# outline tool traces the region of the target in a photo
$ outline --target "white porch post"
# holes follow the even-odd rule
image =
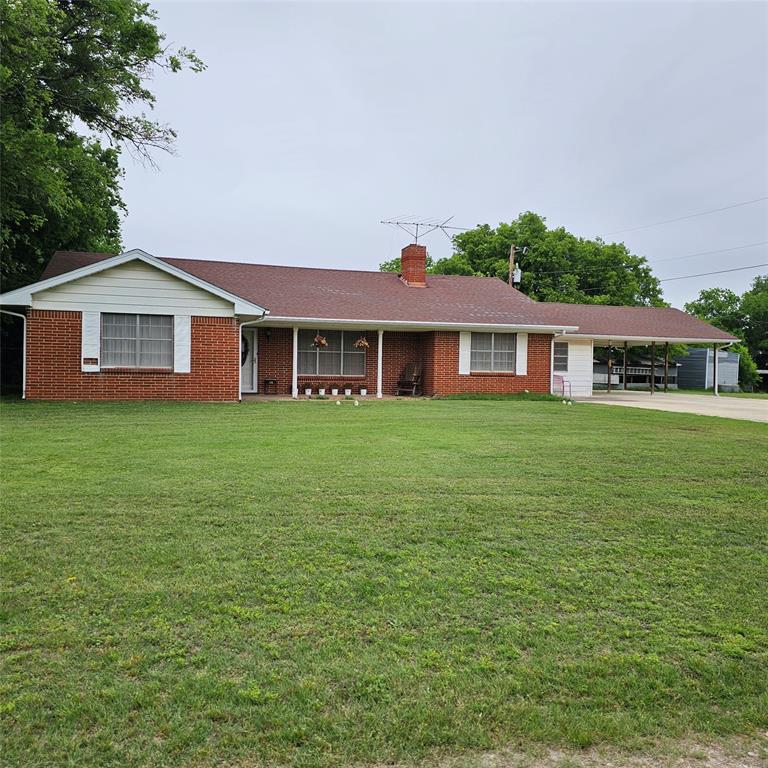
[[[382,387],[383,379],[382,363],[383,357],[383,330],[379,329],[378,332],[377,357],[377,392],[376,397],[380,399],[383,395]]]
[[[715,397],[719,396],[718,377],[718,347],[716,343],[713,346],[713,393]]]
[[[298,327],[293,327],[292,365],[292,396],[294,399],[298,398]]]

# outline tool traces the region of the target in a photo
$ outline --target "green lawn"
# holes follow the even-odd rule
[[[657,737],[725,738],[768,728],[768,429],[760,424],[669,413],[532,401],[389,401],[336,405],[331,402],[257,403],[239,405],[3,403],[2,411],[2,663],[0,764],[10,766],[338,766],[419,758],[516,744],[523,750],[545,745],[642,747]]]
[[[742,398],[754,398],[761,399],[768,398],[768,392],[763,392],[759,391],[753,392],[726,392],[720,391],[719,396]],[[713,393],[711,389],[707,390],[699,389],[686,389],[683,388],[675,390],[670,390],[670,392],[678,392],[684,394],[694,394],[713,397]]]

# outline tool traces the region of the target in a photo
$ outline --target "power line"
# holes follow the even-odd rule
[[[711,255],[750,248],[768,244],[768,240],[756,243],[736,246],[726,248],[693,253],[682,256],[672,257],[642,264],[632,266],[648,267],[653,268],[656,264],[706,255]],[[596,272],[605,271],[611,268],[604,265],[591,267],[584,269],[580,269],[574,264],[568,269],[540,271],[536,272],[537,275],[548,275],[569,274],[582,275]],[[629,266],[623,264],[624,267]]]
[[[669,278],[660,279],[659,282],[663,282],[672,281],[726,273],[746,270],[760,268],[768,265],[767,263],[715,271],[690,275],[686,275]],[[606,292],[606,287],[578,288],[575,289],[580,293],[590,294],[597,293],[602,293]]]
[[[760,264],[716,271],[675,277],[670,278],[660,279],[659,282],[662,282],[706,276],[746,270],[759,268],[768,266],[768,262]]]
[[[648,263],[652,266],[656,264],[672,261],[680,260],[696,256],[709,255],[744,249],[755,247],[768,244],[768,241],[763,241],[755,243],[737,246],[720,249],[701,252],[690,254],[683,256],[679,256],[662,259],[659,259]]]
[[[610,231],[605,233],[607,235],[636,231],[644,229],[676,222],[711,214],[744,206],[767,200],[768,196],[764,196],[758,198],[704,211],[653,223],[638,226]]]

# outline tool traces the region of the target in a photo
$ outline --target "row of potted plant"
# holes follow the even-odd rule
[[[339,396],[341,390],[343,391],[343,395],[348,397],[352,395],[352,385],[345,385],[340,391],[340,388],[322,384],[317,387],[317,393],[319,397],[325,397],[328,393],[332,396]],[[313,387],[305,387],[304,392],[307,397],[311,396],[313,392]],[[359,391],[360,396],[366,396],[368,391],[366,387],[361,387]]]

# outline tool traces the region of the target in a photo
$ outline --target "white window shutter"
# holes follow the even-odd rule
[[[81,357],[81,372],[99,372],[100,368],[99,362],[100,354],[100,312],[82,312]]]
[[[179,373],[189,373],[191,370],[191,317],[188,315],[174,315],[174,372]]]
[[[471,358],[471,332],[460,332],[459,337],[459,374],[470,374]]]
[[[527,375],[528,351],[528,333],[518,333],[516,336],[516,350],[515,373],[518,375]]]

